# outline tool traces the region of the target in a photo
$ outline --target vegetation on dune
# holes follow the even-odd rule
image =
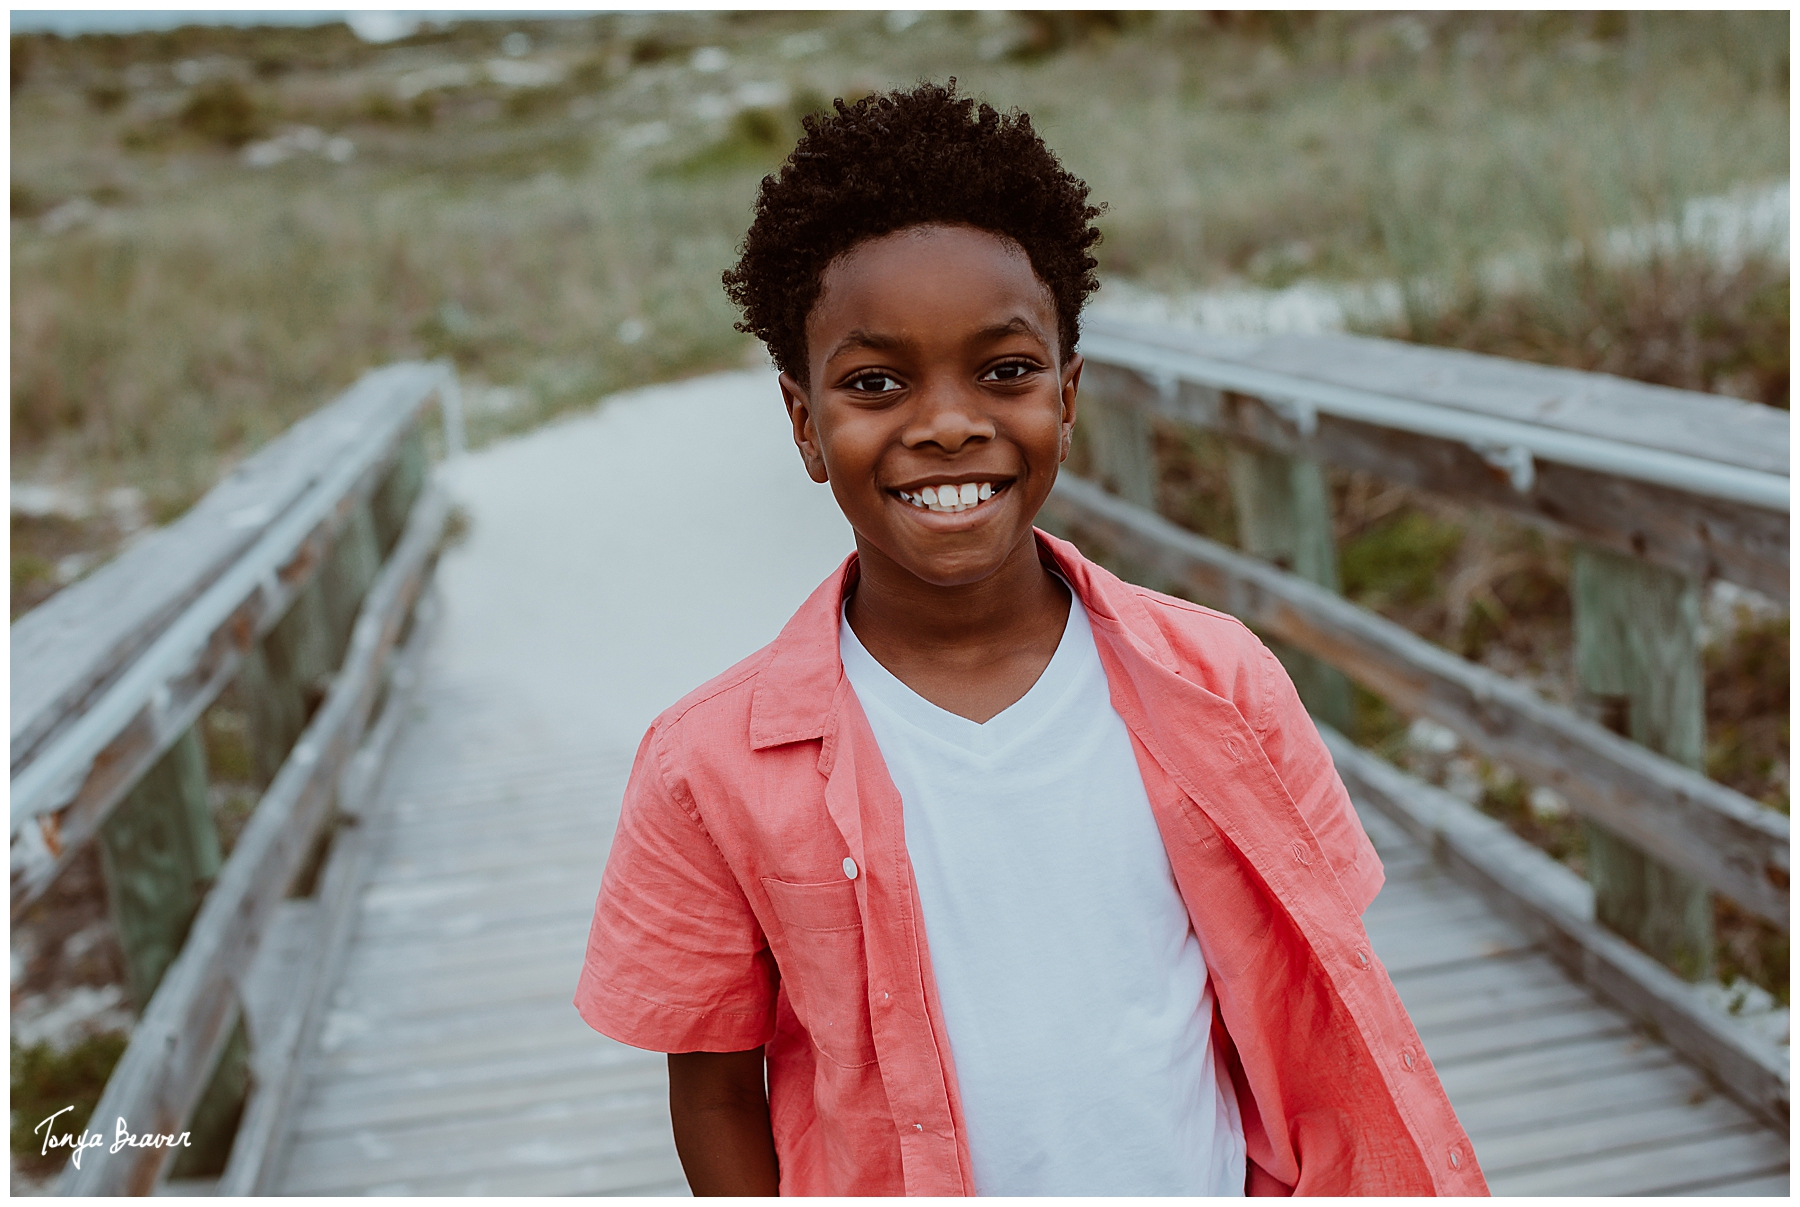
[[[56,1137],[82,1135],[108,1078],[126,1048],[127,1037],[116,1032],[89,1037],[62,1051],[45,1041],[23,1048],[15,1041],[11,1042],[10,1143],[14,1162],[39,1177],[54,1175],[68,1160],[72,1151],[67,1147],[44,1149],[45,1132],[54,1132]],[[34,1131],[54,1113],[56,1118],[48,1128]]]
[[[920,16],[672,13],[544,22],[467,22],[379,47],[360,44],[344,28],[178,31],[76,39],[16,36],[13,108],[13,418],[15,475],[131,483],[174,513],[239,458],[379,361],[447,354],[473,382],[517,389],[472,419],[476,440],[520,428],[608,389],[735,361],[745,350],[716,282],[744,228],[756,182],[792,142],[800,114],[878,88],[955,74],[967,91],[1028,110],[1065,161],[1107,202],[1102,274],[1177,289],[1234,279],[1275,286],[1299,277],[1458,280],[1492,259],[1667,216],[1689,198],[1786,177],[1786,42],[1780,14],[1101,15],[933,13]],[[1654,342],[1697,364],[1663,373],[1680,384],[1785,398],[1786,273],[1711,274],[1698,289],[1678,264],[1648,304],[1636,280],[1602,268],[1554,282],[1548,298],[1459,297],[1441,315],[1410,312],[1406,336],[1631,373],[1618,350]],[[320,136],[354,149],[333,160]]]

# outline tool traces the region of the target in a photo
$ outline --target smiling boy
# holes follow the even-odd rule
[[[1484,1193],[1470,1147],[1359,921],[1381,884],[1381,870],[1315,730],[1276,660],[1232,618],[1122,582],[1032,525],[1069,450],[1079,384],[1078,312],[1093,287],[1094,206],[1020,115],[1003,116],[955,95],[954,82],[862,101],[815,120],[778,176],[767,178],[728,290],[773,356],[805,472],[829,487],[855,532],[855,551],[766,648],[665,711],[640,745],[601,888],[575,1004],[593,1027],[626,1043],[667,1053],[677,1149],[695,1193],[968,1194]]]

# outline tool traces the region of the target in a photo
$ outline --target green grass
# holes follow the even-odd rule
[[[1669,213],[1686,198],[1787,175],[1786,34],[1783,14],[1512,15],[1106,16],[931,13],[897,33],[877,14],[665,14],[550,22],[469,22],[385,48],[359,45],[341,26],[312,30],[185,30],[118,38],[14,38],[13,169],[13,226],[13,473],[140,485],[160,514],[175,514],[242,457],[377,363],[448,354],[471,380],[524,388],[527,405],[470,418],[476,442],[521,429],[612,389],[738,362],[746,348],[719,288],[759,181],[798,132],[796,117],[832,98],[956,74],[965,90],[1030,112],[1052,145],[1105,203],[1102,275],[1182,288],[1233,278],[1452,276],[1489,256]],[[531,31],[532,59],[562,66],[562,82],[537,90],[508,89],[482,79],[401,96],[406,73],[451,63],[479,70],[514,26]],[[233,147],[296,123],[355,141],[350,164],[304,155],[262,171],[242,165]],[[790,99],[712,121],[696,115],[698,101],[756,83],[780,85]],[[100,217],[52,235],[41,217],[79,197],[99,205]],[[730,66],[710,75],[689,66],[696,47],[724,47]],[[174,72],[190,60],[218,73],[185,85]],[[1786,311],[1772,293],[1751,309]],[[667,141],[640,138],[661,122]]]
[[[71,1150],[64,1148],[42,1152],[44,1134],[32,1132],[48,1116],[71,1105],[74,1109],[58,1117],[50,1129],[59,1134],[80,1135],[90,1118],[108,1077],[125,1050],[128,1038],[122,1034],[107,1034],[88,1038],[61,1052],[46,1042],[22,1048],[15,1040],[11,1046],[11,1151],[14,1161],[38,1177],[51,1176],[67,1162]]]
[[[1463,545],[1463,529],[1437,519],[1421,511],[1409,509],[1379,522],[1343,546],[1339,560],[1344,595],[1378,611],[1386,607],[1412,605],[1429,601],[1442,591],[1445,567]]]

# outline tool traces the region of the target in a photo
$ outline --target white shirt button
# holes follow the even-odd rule
[[[853,880],[857,878],[858,874],[858,867],[853,858],[846,856],[841,864],[845,875],[848,879]]]
[[[1369,963],[1368,957],[1365,952],[1359,949],[1356,953],[1360,966],[1367,967]]]
[[[914,1126],[916,1131],[923,1131],[922,1123],[915,1122]]]

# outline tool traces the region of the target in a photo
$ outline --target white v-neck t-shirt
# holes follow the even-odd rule
[[[1067,626],[1051,661],[1025,696],[982,725],[937,707],[908,688],[864,649],[845,619],[840,622],[841,659],[902,800],[905,837],[964,1112],[977,1193],[984,1195],[1242,1195],[1245,1182],[1245,1147],[1234,1093],[1210,1043],[1214,1000],[1200,948],[1152,813],[1125,724],[1114,709],[1087,615],[1073,597]]]

